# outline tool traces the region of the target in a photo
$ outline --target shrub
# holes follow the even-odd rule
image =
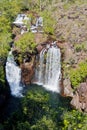
[[[69,112],[67,112],[67,111],[63,113],[62,118],[63,123],[62,128],[62,130],[86,130],[87,128],[87,124],[86,126],[87,122],[87,115],[78,111],[74,110],[73,110]]]
[[[81,44],[77,44],[75,47],[76,52],[81,52],[82,50],[82,45]]]
[[[42,15],[44,22],[43,20],[44,24],[43,22],[44,26],[43,27],[45,33],[50,34],[54,34],[54,31],[55,21],[51,16],[51,15],[48,11],[44,11],[41,13],[41,17]]]
[[[70,79],[73,87],[76,88],[80,83],[85,81],[87,77],[87,60],[86,62],[82,62],[80,63],[78,68],[76,69],[71,69],[70,74]]]
[[[81,52],[82,51],[87,52],[87,42],[86,41],[80,44],[75,44],[75,51],[77,52]]]
[[[15,44],[20,50],[21,48],[21,52],[27,52],[25,51],[32,53],[36,50],[34,50],[36,46],[36,45],[34,37],[34,34],[30,33],[27,33],[23,35],[19,40],[15,42]]]

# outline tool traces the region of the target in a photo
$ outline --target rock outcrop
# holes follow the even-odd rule
[[[75,109],[79,109],[79,110],[87,112],[87,84],[85,81],[83,84],[82,82],[75,93],[75,96],[74,94],[73,98],[71,102],[71,104]]]
[[[26,62],[27,63],[23,63],[20,67],[21,67],[22,75],[21,73],[22,81],[26,86],[26,84],[30,84],[33,77],[34,71],[34,65],[32,63]]]
[[[63,95],[67,97],[73,97],[73,90],[71,86],[71,83],[69,79],[65,79],[63,82]]]

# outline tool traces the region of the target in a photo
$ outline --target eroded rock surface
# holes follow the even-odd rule
[[[34,71],[34,65],[31,63],[25,62],[27,63],[23,63],[21,66],[22,74],[21,73],[22,81],[25,85],[26,84],[30,84],[33,77]]]
[[[63,90],[63,95],[67,97],[73,97],[73,90],[71,86],[71,83],[69,79],[65,79],[63,82],[63,87],[64,85]]]
[[[72,102],[71,100],[71,105],[76,109],[77,109],[87,112],[87,83],[85,82],[83,83],[81,83],[76,92],[74,96],[73,97]]]

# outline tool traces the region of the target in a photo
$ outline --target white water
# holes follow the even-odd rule
[[[54,45],[50,47],[49,48],[47,52],[47,55],[46,53],[46,49],[43,49],[40,54],[39,63],[39,67],[37,67],[35,77],[37,81],[36,83],[40,85],[43,85],[44,88],[45,86],[45,88],[54,92],[60,92],[59,82],[60,80],[61,72],[61,68],[60,59],[61,61],[60,57],[61,58],[60,50],[61,49],[57,48],[58,47]],[[44,63],[45,61],[46,60],[46,63]],[[47,47],[48,49],[48,46]],[[46,59],[45,58],[46,56]]]
[[[28,19],[27,15],[23,14],[18,14],[18,15],[14,22],[12,23],[18,26],[22,26],[26,24],[25,23],[24,21],[28,22],[29,21],[29,17]]]
[[[20,83],[21,79],[21,70],[16,64],[14,60],[14,58],[11,51],[10,51],[8,55],[7,61],[6,64],[6,78],[10,86],[11,92],[12,95],[18,97],[24,96],[22,94],[22,92],[23,87]]]
[[[43,85],[43,82],[44,82],[44,55],[45,55],[45,52],[47,50],[43,49],[40,54],[40,57],[39,57],[39,65],[38,68],[36,69],[36,73],[35,76],[37,78],[37,82],[39,85]],[[37,69],[39,69],[37,70]]]

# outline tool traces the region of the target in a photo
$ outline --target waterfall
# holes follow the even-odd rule
[[[10,51],[7,58],[6,67],[6,78],[9,84],[11,90],[11,94],[14,96],[19,97],[23,96],[22,93],[23,86],[20,84],[21,78],[21,69],[17,66],[15,61],[14,60],[14,56],[12,55],[12,51]]]
[[[43,49],[40,54],[39,67],[38,82],[38,84],[42,85],[44,81],[43,78],[44,80],[43,72],[44,74],[44,59],[45,49]]]
[[[61,56],[60,49],[54,44],[51,46],[47,46],[47,49],[43,49],[40,53],[39,60],[39,64],[37,68],[36,69],[35,76],[36,82],[34,82],[40,85],[43,85],[44,88],[45,86],[45,88],[54,92],[60,92],[59,81],[60,81],[61,71],[61,66],[60,62],[61,58],[60,60]]]

